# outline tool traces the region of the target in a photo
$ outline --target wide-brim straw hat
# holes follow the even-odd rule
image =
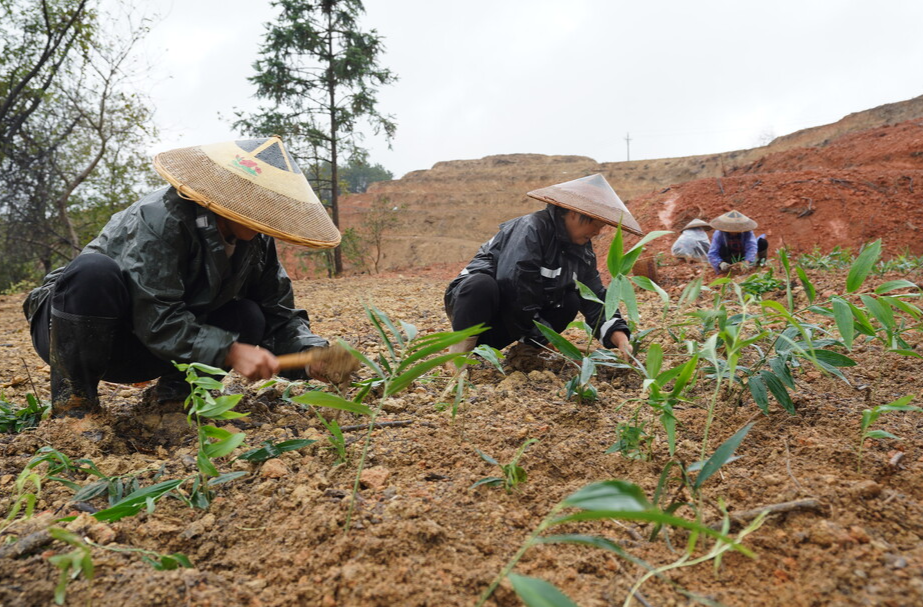
[[[732,210],[712,220],[709,224],[714,228],[723,232],[738,233],[754,230],[757,226],[756,222],[738,211]]]
[[[644,234],[642,229],[622,201],[602,175],[595,174],[589,176],[531,191],[527,193],[529,197],[564,208],[569,209],[602,221],[613,226],[621,225],[623,229],[640,236]]]
[[[290,243],[315,248],[332,248],[340,243],[341,235],[300,169],[279,137],[274,137],[250,139],[175,149],[157,154],[154,159],[154,167],[181,195],[230,220],[262,233]]]
[[[712,226],[704,220],[697,218],[695,218],[685,225],[682,229],[682,231],[695,228],[702,228],[707,230],[712,229]]]

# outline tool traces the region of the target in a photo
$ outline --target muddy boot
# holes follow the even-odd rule
[[[99,383],[108,366],[116,325],[113,319],[74,315],[52,309],[50,328],[50,351],[52,410],[52,417],[82,417],[88,413],[101,412],[97,390]]]
[[[165,374],[158,379],[151,392],[151,401],[164,409],[175,409],[183,411],[185,399],[190,395],[190,384],[186,381],[186,377],[185,373],[179,372]],[[178,402],[178,408],[174,405]]]
[[[547,354],[547,350],[526,342],[520,342],[513,345],[509,350],[506,357],[506,362],[509,367],[516,371],[520,371],[526,373],[537,370],[543,370],[547,369],[550,362]]]
[[[140,412],[137,420],[145,431],[152,433],[166,433],[170,435],[163,437],[172,443],[174,434],[184,434],[188,428],[185,405],[185,400],[190,394],[190,386],[185,380],[186,374],[178,371],[169,373],[159,378],[154,386],[146,390],[142,398],[143,408]]]
[[[473,336],[459,342],[450,346],[447,351],[448,354],[465,353],[471,352],[477,344],[478,336]],[[466,368],[466,364],[456,364],[456,360],[445,362],[444,366],[447,372],[454,374],[458,373]]]

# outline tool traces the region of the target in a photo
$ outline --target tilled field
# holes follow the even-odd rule
[[[575,369],[558,361],[530,370],[500,372],[483,362],[470,370],[472,383],[453,420],[450,396],[442,396],[450,378],[439,369],[384,403],[380,420],[411,422],[374,430],[350,531],[343,531],[365,433],[346,432],[348,460],[340,465],[326,443],[326,431],[313,413],[283,401],[277,387],[260,390],[229,377],[229,391],[246,394],[238,409],[251,414],[225,427],[247,432],[247,446],[298,438],[318,439],[315,444],[260,464],[221,459],[220,472],[243,471],[248,474],[221,486],[209,511],[193,509],[168,496],[153,509],[111,524],[98,523],[85,512],[106,507],[105,495],[75,505],[72,490],[55,481],[44,482],[33,518],[7,527],[0,543],[39,531],[64,515],[81,514],[69,527],[103,547],[185,554],[195,567],[157,572],[136,553],[93,548],[94,580],[76,579],[67,586],[67,604],[232,606],[471,605],[557,503],[586,484],[607,479],[630,480],[652,497],[668,456],[662,429],[650,413],[648,431],[656,436],[648,462],[605,452],[617,439],[616,429],[643,396],[641,376],[629,371],[603,371],[596,381],[597,403],[566,401],[563,387]],[[641,587],[646,602],[657,606],[694,604],[688,593],[724,605],[910,605],[923,603],[923,413],[888,413],[875,424],[904,440],[867,440],[861,473],[856,465],[862,410],[923,391],[919,359],[887,353],[878,344],[858,344],[850,355],[859,364],[843,369],[850,384],[805,365],[796,373],[795,416],[773,403],[768,416],[761,413],[750,398],[719,400],[709,439],[709,453],[749,421],[755,425],[736,452],[741,458],[727,464],[704,486],[701,519],[720,521],[719,499],[734,513],[795,500],[816,500],[809,507],[771,516],[743,542],[758,558],[728,552],[716,572],[712,562],[673,570]],[[53,447],[73,459],[89,458],[108,476],[136,473],[141,485],[195,474],[196,438],[181,416],[165,414],[158,430],[142,398],[144,386],[103,385],[103,401],[117,425],[99,430],[53,419],[20,434],[0,435],[0,513],[9,512],[19,472],[40,447]],[[298,282],[297,299],[310,312],[314,331],[330,339],[341,337],[369,355],[383,347],[361,306],[367,302],[426,333],[449,329],[441,305],[445,280],[396,276]],[[528,550],[514,571],[551,581],[583,607],[621,604],[645,570],[609,552],[585,546],[543,545]],[[19,295],[0,298],[0,381],[7,401],[21,403],[33,389],[47,399],[48,369],[32,352]],[[51,605],[59,573],[48,558],[71,549],[58,541],[0,559],[0,605]],[[650,524],[610,520],[575,524],[566,531],[604,535],[653,566],[667,565],[681,558],[687,535],[676,530],[649,543]],[[676,462],[698,461],[712,382],[700,376],[688,402],[678,409]],[[473,484],[500,471],[479,456],[478,450],[506,464],[529,438],[537,438],[519,462],[529,477],[513,491]],[[643,327],[661,324],[659,298],[646,292],[639,295]],[[676,299],[692,267],[661,267],[665,288]],[[682,346],[657,331],[650,338],[664,346],[667,367],[686,361]],[[840,292],[842,275],[811,275],[819,294]],[[520,605],[508,581],[503,583],[487,604]],[[361,424],[361,417],[342,414],[341,425]],[[703,295],[697,306],[710,307],[710,296]],[[695,518],[689,506],[675,514]],[[76,474],[72,481],[82,485],[90,480]]]

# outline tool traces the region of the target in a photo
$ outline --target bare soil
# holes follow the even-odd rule
[[[384,405],[384,420],[412,420],[410,425],[375,430],[352,530],[343,529],[362,442],[350,443],[348,463],[335,465],[335,455],[324,447],[325,430],[312,414],[282,401],[278,392],[231,380],[230,390],[246,394],[240,408],[251,415],[230,427],[245,430],[253,447],[267,439],[316,438],[320,442],[261,465],[223,462],[221,471],[246,470],[249,475],[221,486],[210,511],[193,510],[167,497],[155,509],[112,524],[84,524],[79,531],[101,544],[187,554],[196,567],[158,573],[133,554],[93,549],[96,576],[92,586],[80,578],[68,586],[68,604],[108,606],[471,605],[556,502],[593,481],[619,478],[639,484],[650,497],[667,458],[662,439],[654,445],[652,461],[631,460],[604,451],[616,441],[615,426],[626,417],[624,403],[642,394],[638,375],[609,372],[597,379],[598,403],[566,402],[562,386],[574,371],[559,364],[526,373],[507,369],[506,375],[482,363],[471,370],[473,383],[455,419],[440,403],[448,378],[438,370]],[[709,442],[709,452],[748,422],[756,423],[733,461],[710,480],[706,492],[711,502],[723,499],[732,513],[797,499],[816,498],[820,508],[773,516],[745,541],[758,555],[757,560],[729,553],[716,573],[710,563],[668,573],[669,580],[687,590],[732,606],[923,605],[923,415],[889,414],[876,425],[904,439],[868,441],[862,473],[857,471],[856,451],[862,409],[923,391],[919,362],[861,344],[852,354],[859,364],[845,370],[850,384],[804,367],[797,377],[797,416],[775,406],[766,417],[748,399],[720,403]],[[193,474],[195,450],[192,430],[175,423],[155,432],[136,431],[85,436],[76,424],[50,420],[22,434],[0,436],[0,513],[8,511],[16,477],[37,448],[51,445],[73,458],[90,458],[107,474],[138,472],[143,484]],[[365,301],[427,333],[448,328],[440,302],[447,277],[455,272],[447,267],[430,275],[303,281],[296,283],[298,302],[310,311],[315,332],[329,338],[342,337],[369,354],[382,347],[361,306]],[[528,551],[515,571],[552,581],[582,607],[620,605],[643,570],[608,553],[588,547],[548,545]],[[0,297],[0,383],[8,400],[21,402],[30,390],[48,397],[48,368],[33,354],[19,296]],[[18,558],[0,558],[0,605],[50,605],[58,574],[47,558],[66,549],[55,543]],[[669,536],[675,552],[662,540],[646,542],[650,526],[609,521],[581,524],[572,531],[603,534],[654,565],[665,565],[679,558],[686,536],[675,532]],[[693,401],[679,412],[678,457],[687,463],[698,459],[709,392],[704,381],[693,392]],[[540,439],[521,458],[529,479],[514,492],[472,484],[498,472],[477,455],[475,448],[506,463],[527,438]],[[20,536],[75,511],[71,491],[54,481],[44,484],[34,520],[6,530]],[[124,420],[143,418],[142,386],[103,385],[103,402],[112,415]],[[692,604],[669,583],[653,579],[641,589],[649,604],[660,606]],[[674,298],[701,267],[668,264],[660,268],[661,282]],[[659,300],[641,293],[642,325],[659,323]],[[811,274],[820,293],[842,289],[843,275]],[[520,604],[506,582],[488,604],[508,606]],[[669,357],[682,360],[679,346],[659,337]],[[718,520],[717,508],[709,509],[704,520]],[[344,414],[341,424],[362,423]],[[104,508],[104,497],[89,505]]]

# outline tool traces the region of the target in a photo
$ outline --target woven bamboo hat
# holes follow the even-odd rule
[[[621,224],[623,229],[640,236],[643,232],[640,226],[603,176],[598,173],[597,174],[531,191],[527,193],[529,197],[564,208],[576,211],[614,226]]]
[[[738,211],[732,210],[712,220],[709,224],[714,228],[723,232],[738,233],[754,230],[757,226],[756,222]]]
[[[685,225],[682,229],[682,231],[695,228],[712,229],[712,226],[708,223],[698,218],[695,218]]]
[[[315,248],[332,248],[339,244],[341,236],[305,177],[278,137],[242,140],[170,150],[154,156],[154,168],[183,196],[226,218],[264,234],[295,244]]]

